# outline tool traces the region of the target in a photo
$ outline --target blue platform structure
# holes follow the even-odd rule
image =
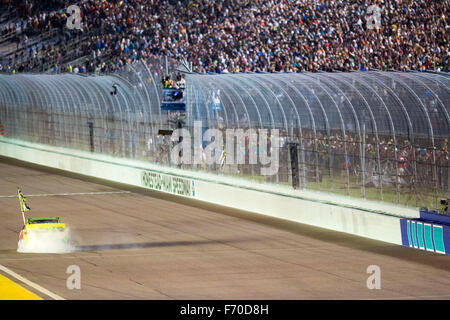
[[[185,111],[186,109],[185,96],[184,98],[183,90],[181,90],[174,88],[165,88],[162,90],[163,94],[163,98],[161,108],[161,110],[170,111]]]

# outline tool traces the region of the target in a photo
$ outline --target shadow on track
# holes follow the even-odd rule
[[[183,246],[189,246],[200,245],[215,244],[220,243],[224,245],[235,242],[243,242],[236,240],[226,240],[222,241],[212,240],[200,240],[198,241],[186,241],[164,242],[152,242],[132,243],[110,244],[87,245],[77,246],[73,246],[73,252],[83,252],[98,251],[121,250],[131,250],[135,249],[156,248],[168,247]]]

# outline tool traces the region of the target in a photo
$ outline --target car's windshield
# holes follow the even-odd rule
[[[47,223],[59,223],[59,219],[54,218],[51,218],[47,219],[28,219],[28,224],[32,224]]]

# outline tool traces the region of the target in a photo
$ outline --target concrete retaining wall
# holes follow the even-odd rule
[[[419,210],[359,199],[355,199],[316,192],[295,190],[286,186],[280,186],[268,184],[261,184],[250,181],[205,173],[164,167],[142,161],[115,158],[109,156],[37,144],[0,137],[0,155],[32,163],[117,182],[148,188],[181,196],[288,220],[401,245],[402,241],[400,218],[419,218]]]

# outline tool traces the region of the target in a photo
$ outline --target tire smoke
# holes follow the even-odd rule
[[[59,254],[68,253],[74,251],[70,243],[70,229],[65,227],[65,230],[55,230],[45,229],[27,230],[27,239],[19,240],[17,252],[24,253],[54,253]]]

